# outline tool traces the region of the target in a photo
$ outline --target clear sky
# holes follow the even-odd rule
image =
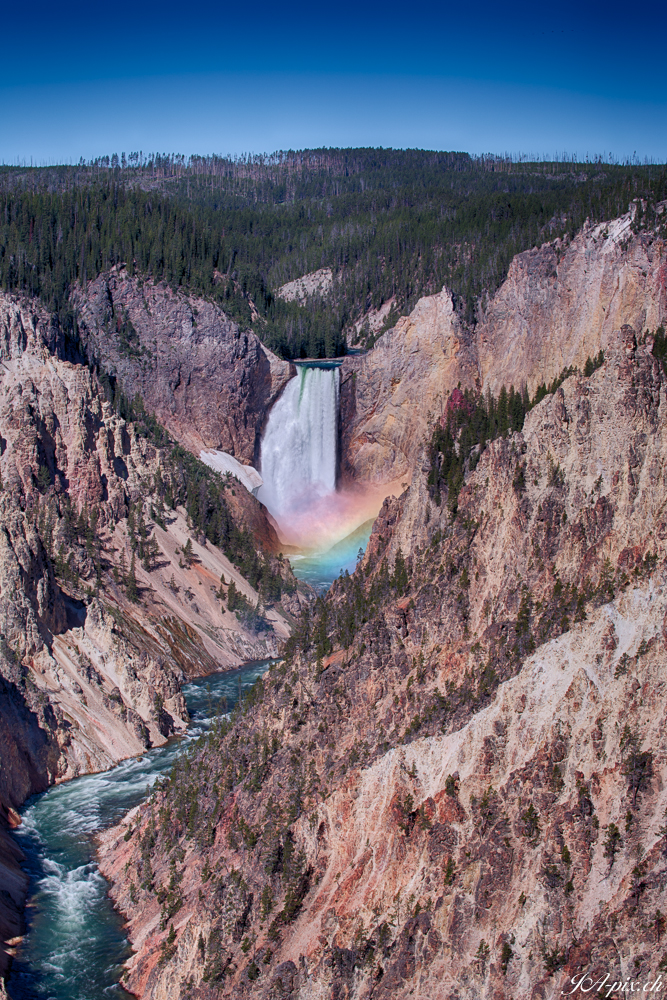
[[[0,74],[0,161],[66,162],[116,152],[238,153],[321,146],[372,146],[415,147],[505,153],[637,156],[667,161],[667,2],[617,6],[608,2],[480,2],[372,3],[365,2],[216,4],[147,0],[133,4],[96,4],[31,0],[31,4],[7,4],[2,12]]]

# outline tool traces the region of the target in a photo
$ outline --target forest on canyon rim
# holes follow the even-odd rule
[[[664,858],[667,854],[664,735],[666,388],[665,167],[610,164],[528,163],[409,151],[320,150],[250,161],[119,158],[65,168],[4,168],[0,176],[2,632],[2,815],[11,824],[25,795],[162,741],[185,725],[180,688],[185,678],[264,653],[282,656],[240,705],[183,755],[140,808],[100,838],[100,859],[135,949],[124,983],[140,997],[401,998],[554,998],[580,969],[644,979],[666,967]],[[295,580],[264,508],[231,477],[221,479],[196,457],[206,434],[247,461],[271,405],[294,371],[284,358],[341,355],[360,320],[362,354],[347,357],[341,370],[341,461],[351,477],[407,460],[403,493],[385,500],[358,568],[317,599]],[[297,302],[280,298],[280,286],[322,267],[332,269],[331,288]],[[98,744],[80,705],[101,717],[123,747]],[[1,870],[18,896],[15,854],[3,838]],[[363,327],[364,316],[392,300],[383,328]],[[4,939],[17,937],[16,912],[0,909]],[[437,393],[426,386],[425,369],[434,369]]]
[[[436,292],[446,283],[465,322],[475,323],[479,301],[500,287],[514,254],[558,237],[573,236],[587,219],[593,222],[620,217],[634,198],[654,205],[667,197],[665,166],[595,163],[528,163],[456,153],[361,149],[331,149],[243,159],[118,156],[62,168],[0,168],[0,288],[36,294],[69,325],[75,322],[68,300],[74,282],[88,282],[121,261],[136,273],[195,291],[219,303],[232,318],[253,329],[272,350],[285,357],[329,357],[342,354],[353,323],[389,300],[394,304],[388,324],[412,308],[420,296]],[[325,296],[313,296],[306,302],[286,302],[276,293],[281,285],[324,267],[333,270],[333,289]]]

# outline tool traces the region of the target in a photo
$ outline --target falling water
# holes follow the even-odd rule
[[[261,473],[264,481],[258,496],[278,520],[303,515],[321,498],[334,493],[336,485],[337,461],[339,376],[338,365],[303,365],[296,376],[288,383],[282,395],[271,411],[261,447]]]
[[[355,567],[359,550],[366,547],[373,520],[382,501],[366,490],[353,486],[337,489],[339,390],[339,367],[329,362],[299,366],[299,372],[287,385],[282,395],[271,411],[261,447],[261,472],[264,484],[257,495],[276,520],[282,542],[288,546],[295,575],[320,591],[326,590],[342,570],[352,571]]]

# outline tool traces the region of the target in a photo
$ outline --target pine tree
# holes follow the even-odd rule
[[[129,572],[127,576],[126,591],[127,596],[131,601],[136,603],[139,599],[139,592],[136,579],[135,568],[135,554],[133,553]]]
[[[393,585],[397,592],[398,596],[402,596],[406,591],[408,587],[408,578],[407,567],[400,547],[396,555],[393,579]]]

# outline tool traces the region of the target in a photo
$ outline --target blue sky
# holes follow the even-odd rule
[[[117,151],[257,152],[325,145],[374,145],[467,150],[473,152],[612,154],[667,160],[667,74],[664,70],[667,5],[651,2],[631,11],[602,2],[537,5],[533,3],[393,3],[283,4],[223,5],[143,2],[134,6],[37,1],[2,12],[3,54],[0,64],[0,161],[73,161]]]

